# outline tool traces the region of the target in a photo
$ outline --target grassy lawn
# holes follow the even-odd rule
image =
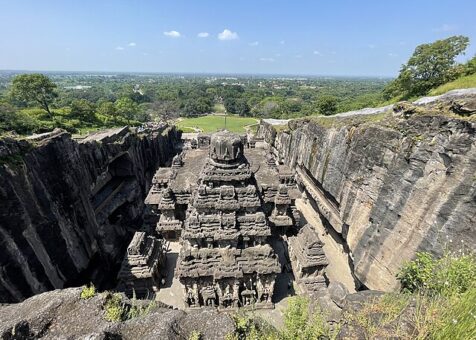
[[[196,118],[183,118],[178,122],[176,123],[177,127],[182,128],[196,128],[206,133],[215,132],[221,129],[225,128],[225,117],[221,116],[207,115],[209,116],[205,116]],[[244,128],[245,126],[259,123],[258,119],[228,115],[226,118],[227,123],[226,128],[230,131],[238,133],[242,133],[246,131]],[[186,129],[188,131],[190,130]]]
[[[433,95],[431,96],[443,94],[451,90],[457,89],[470,88],[476,87],[476,73],[471,75],[459,78],[451,82],[442,85],[437,88],[430,91],[429,95]]]

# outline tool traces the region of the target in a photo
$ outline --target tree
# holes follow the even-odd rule
[[[337,111],[337,100],[334,96],[326,95],[322,95],[324,96],[320,96],[317,102],[317,108],[320,114],[325,115],[332,115],[336,113]]]
[[[247,116],[250,112],[250,108],[245,98],[226,98],[224,101],[224,105],[228,113],[237,114],[241,116]]]
[[[179,104],[177,101],[171,100],[165,100],[163,101],[157,101],[149,104],[148,110],[150,115],[158,117],[162,120],[167,121],[178,117],[180,113]]]
[[[42,74],[23,74],[15,76],[12,82],[11,94],[13,98],[23,101],[29,102],[33,101],[39,104],[41,108],[45,110],[51,118],[52,114],[49,107],[50,105],[58,95],[55,90],[57,86],[46,76]]]
[[[14,131],[21,134],[27,134],[32,132],[38,128],[38,122],[27,114],[20,111],[15,111],[15,108],[9,104],[0,101],[0,132],[5,131]]]
[[[114,103],[107,101],[101,103],[98,108],[98,113],[102,115],[113,117],[114,121],[116,121],[117,117],[117,111],[115,106]]]
[[[87,100],[85,99],[80,99],[78,100],[74,100],[71,105],[71,115],[84,121],[93,121],[95,118],[95,109],[94,105]]]
[[[469,38],[462,36],[453,36],[446,39],[436,41],[432,43],[417,46],[413,54],[410,58],[407,63],[403,65],[397,78],[388,84],[384,90],[384,97],[387,99],[401,95],[404,98],[426,94],[431,89],[455,79],[458,75],[456,64],[456,57],[464,52],[469,43]]]
[[[136,103],[131,99],[127,97],[122,97],[115,102],[115,106],[118,113],[127,119],[128,123],[132,118],[133,120],[135,116],[138,112],[138,107]]]

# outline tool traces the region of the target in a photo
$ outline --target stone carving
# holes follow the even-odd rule
[[[164,264],[166,249],[163,241],[152,236],[148,236],[145,232],[136,232],[128,247],[118,275],[119,285],[119,289],[124,290],[127,295],[132,296],[135,294],[138,298],[150,297],[154,292],[159,290],[161,276],[160,272]]]
[[[298,284],[300,284],[307,292],[313,292],[326,287],[325,267],[329,264],[323,250],[323,244],[320,240],[316,231],[310,224],[307,224],[303,227],[302,227],[297,235],[288,239],[288,247],[294,275]]]
[[[240,137],[224,130],[211,136],[209,152],[209,156],[199,176],[199,184],[192,196],[189,208],[188,217],[185,221],[182,236],[183,247],[179,255],[176,274],[182,284],[186,287],[186,305],[191,308],[196,306],[228,308],[254,304],[263,307],[273,307],[272,300],[275,278],[280,269],[276,254],[266,242],[267,237],[272,233],[262,210],[255,180],[243,152],[243,143]]]
[[[266,153],[261,149],[244,149],[243,138],[226,130],[210,135],[199,135],[197,150],[185,150],[173,159],[171,168],[157,170],[156,183],[161,183],[159,188],[153,187],[148,197],[149,205],[155,203],[153,211],[159,216],[155,231],[168,240],[180,238],[182,246],[175,273],[184,287],[184,303],[189,308],[207,307],[234,308],[251,304],[261,307],[272,307],[275,277],[281,270],[277,256],[268,243],[272,226],[276,232],[285,232],[296,223],[289,192],[293,188],[288,184],[280,184],[277,165],[272,155],[268,153],[274,170],[268,174],[269,167],[264,167],[260,178],[266,182],[260,186],[245,153],[267,166]],[[155,199],[150,199],[154,189]]]

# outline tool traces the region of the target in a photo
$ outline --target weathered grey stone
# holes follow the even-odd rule
[[[152,310],[149,314],[131,319],[124,322],[110,322],[105,320],[103,308],[107,294],[99,294],[92,298],[85,300],[80,298],[81,288],[62,289],[40,294],[26,300],[22,303],[0,306],[0,339],[35,339],[39,338],[56,339],[168,339],[188,339],[192,331],[199,331],[205,339],[224,339],[226,335],[234,331],[234,323],[230,316],[209,310],[198,311],[188,314],[182,311],[159,307]],[[125,303],[131,303],[126,298]]]
[[[342,317],[341,321],[342,325],[336,338],[340,340],[361,339],[410,339],[417,338],[418,330],[415,322],[418,313],[416,299],[409,300],[407,304],[402,305],[402,309],[397,314],[393,311],[379,305],[384,293],[377,291],[362,291],[356,293],[347,295],[342,312]]]
[[[321,214],[343,238],[351,254],[356,278],[368,288],[390,291],[398,287],[396,276],[404,261],[412,259],[417,251],[428,251],[439,256],[447,246],[453,250],[458,250],[462,243],[475,250],[476,244],[476,181],[474,175],[476,164],[476,123],[439,114],[440,107],[447,110],[452,100],[474,101],[476,91],[472,89],[417,102],[420,112],[405,119],[400,119],[389,113],[388,118],[378,122],[359,123],[355,119],[349,126],[343,121],[333,127],[322,126],[312,121],[290,122],[291,130],[277,133],[271,125],[263,123],[259,126],[258,135],[270,143],[272,150],[291,168],[295,168],[305,185],[300,186],[316,204]]]
[[[341,308],[343,307],[346,296],[349,294],[348,290],[341,282],[333,281],[329,283],[328,290],[331,299]]]
[[[174,127],[163,126],[142,134],[137,134],[126,128],[103,131],[78,142],[64,131],[56,130],[51,133],[34,136],[30,141],[7,139],[0,140],[0,248],[0,302],[18,301],[37,293],[68,285],[93,282],[98,284],[104,281],[112,268],[122,259],[124,251],[132,236],[128,228],[140,227],[144,207],[143,200],[147,192],[156,167],[173,156],[175,144],[179,137]]]

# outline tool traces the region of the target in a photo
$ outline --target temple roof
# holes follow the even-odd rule
[[[243,155],[243,144],[242,140],[239,135],[225,130],[212,134],[210,143],[209,154],[210,158],[216,161],[221,162],[228,162],[240,159]]]
[[[147,278],[151,277],[153,272],[157,270],[158,263],[161,257],[164,253],[164,247],[162,241],[152,236],[148,236],[145,232],[136,232],[133,237],[133,238],[128,247],[126,254],[122,263],[118,278],[124,281],[143,278]]]
[[[310,224],[307,224],[301,228],[297,236],[289,238],[289,242],[291,250],[298,260],[303,268],[309,267],[322,266],[327,266],[328,262],[324,252],[322,248],[323,244],[320,240],[316,231]]]

